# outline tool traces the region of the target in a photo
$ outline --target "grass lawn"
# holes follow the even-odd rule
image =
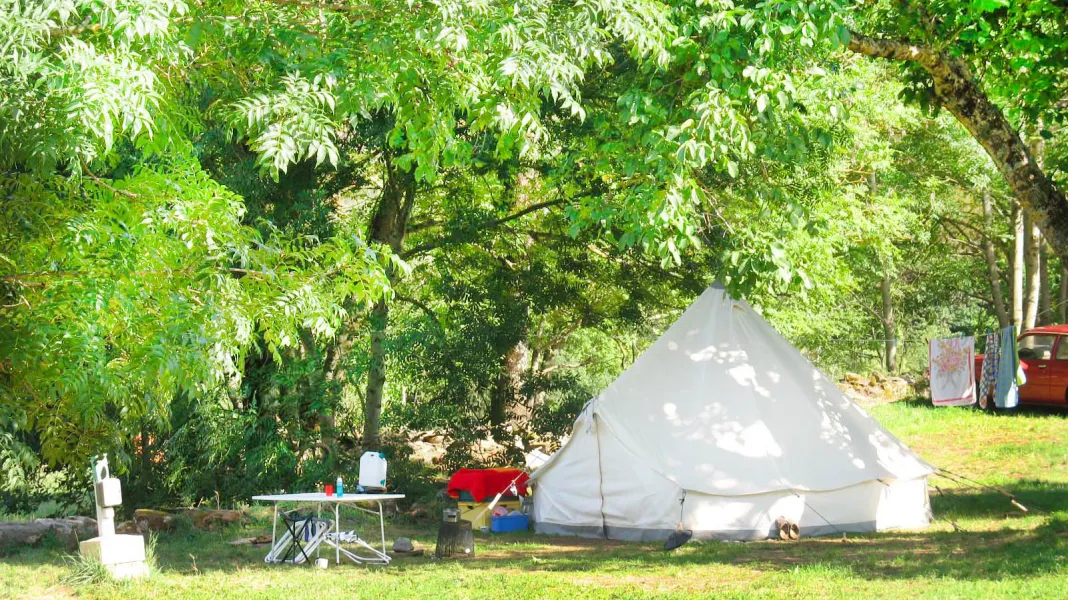
[[[160,570],[141,583],[68,586],[62,582],[68,571],[60,549],[36,548],[0,559],[0,598],[143,598],[328,599],[332,597],[379,599],[409,598],[466,599],[705,597],[716,598],[1068,598],[1068,412],[1025,411],[1011,416],[988,416],[969,409],[931,408],[921,403],[901,402],[874,408],[871,413],[931,463],[1014,492],[1023,504],[1050,512],[1023,513],[1012,508],[1007,499],[987,490],[961,487],[942,478],[933,478],[932,501],[937,520],[929,530],[801,540],[797,542],[691,543],[669,554],[656,545],[615,543],[519,534],[477,537],[477,558],[438,561],[427,558],[397,559],[391,567],[332,566],[327,570],[262,563],[265,546],[228,546],[229,539],[270,531],[268,512],[259,508],[251,525],[216,533],[195,532],[161,537],[158,547]],[[392,525],[388,533],[409,535],[432,552],[435,526]]]

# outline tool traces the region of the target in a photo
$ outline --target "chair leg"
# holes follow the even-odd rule
[[[302,539],[306,532],[308,527],[308,520],[301,521],[299,526],[289,520],[284,520],[285,524],[293,539],[293,544],[284,554],[282,562],[290,562],[297,563],[297,552],[303,557],[305,562],[310,562],[310,558],[306,552],[302,543]]]

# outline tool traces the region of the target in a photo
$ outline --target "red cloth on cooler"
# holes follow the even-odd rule
[[[470,493],[475,502],[481,502],[485,499],[490,499],[498,493],[506,490],[514,479],[519,496],[525,496],[529,493],[526,484],[529,479],[528,474],[517,469],[506,468],[494,469],[471,469],[463,468],[452,475],[448,484],[447,493],[454,498],[459,497],[460,490]]]

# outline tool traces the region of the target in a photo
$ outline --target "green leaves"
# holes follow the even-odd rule
[[[1003,8],[1007,7],[1011,4],[1010,0],[972,0],[972,9],[978,12],[993,12]]]
[[[81,164],[109,154],[120,140],[139,140],[156,135],[164,94],[158,78],[159,71],[180,60],[180,52],[167,45],[172,17],[185,13],[185,3],[174,0],[132,0],[118,4],[101,5],[85,0],[49,0],[29,3],[5,0],[0,3],[0,116],[0,143],[5,147],[0,166],[7,168],[21,164],[45,173],[57,168],[81,169]]]
[[[260,336],[273,354],[299,344],[304,331],[321,340],[331,338],[346,315],[344,305],[370,301],[388,292],[387,255],[350,236],[319,240],[271,231],[265,236],[240,222],[245,210],[239,198],[213,181],[193,163],[174,162],[163,169],[142,167],[121,181],[17,177],[0,177],[0,188],[8,199],[0,226],[5,235],[0,253],[12,257],[0,267],[7,297],[0,311],[0,364],[11,385],[0,400],[23,408],[38,425],[49,460],[76,460],[113,443],[111,433],[146,416],[148,409],[128,399],[148,394],[167,399],[180,392],[204,394],[242,376],[238,368],[254,339]],[[81,435],[72,446],[72,431],[94,431],[93,435]],[[115,422],[107,416],[119,406],[123,416]]]
[[[1062,100],[1068,92],[1068,57],[1065,53],[1063,40],[1068,38],[1068,23],[1064,18],[1065,8],[1062,3],[1050,0],[956,0],[928,4],[920,10],[911,10],[888,1],[855,6],[856,26],[862,33],[932,45],[969,64],[974,72],[982,72],[983,92],[1002,109],[1018,128],[1036,126],[1039,120],[1048,123],[1063,121],[1066,113]],[[911,85],[906,90],[909,97],[925,105],[937,106],[928,75],[917,69],[909,69],[906,76]]]
[[[297,74],[289,74],[282,78],[284,89],[272,94],[262,94],[237,101],[231,111],[231,124],[250,138],[250,148],[258,154],[257,163],[277,181],[280,174],[286,172],[291,165],[302,160],[314,159],[317,166],[327,163],[336,166],[339,160],[339,151],[334,138],[340,126],[333,120],[337,101],[333,89],[337,81],[331,76],[318,75],[311,81]]]

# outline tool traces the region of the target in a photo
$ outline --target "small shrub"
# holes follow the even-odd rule
[[[157,573],[159,567],[158,562],[157,546],[159,535],[155,532],[150,532],[145,542],[145,562],[148,567],[150,575]]]
[[[192,518],[189,514],[183,512],[173,515],[174,530],[173,533],[176,536],[189,537],[197,534],[198,530],[196,529]]]
[[[62,580],[64,584],[74,586],[96,584],[108,582],[113,580],[105,565],[98,558],[80,554],[68,554],[65,559],[69,572]]]
[[[32,514],[32,518],[51,518],[64,516],[65,506],[54,500],[46,500],[38,504],[38,505]]]

